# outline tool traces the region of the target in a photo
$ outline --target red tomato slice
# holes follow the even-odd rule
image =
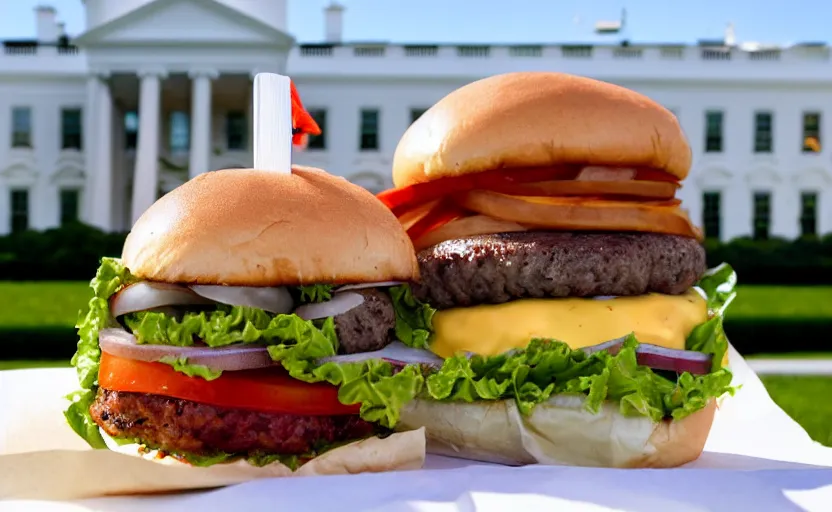
[[[441,201],[424,216],[412,225],[407,231],[408,236],[413,240],[417,240],[424,235],[450,222],[466,215],[465,210],[447,201]]]
[[[217,406],[277,413],[313,416],[325,416],[358,414],[361,405],[343,405],[338,400],[336,387],[325,383],[315,384],[306,383],[292,378],[281,368],[271,368],[225,372],[217,379],[210,381],[197,377],[188,377],[165,364],[139,361],[118,357],[102,352],[99,373],[99,386],[109,390],[160,395]]]
[[[422,204],[453,194],[479,189],[499,191],[504,187],[515,184],[559,180],[574,180],[584,166],[547,167],[522,169],[496,169],[479,173],[448,178],[430,182],[420,183],[381,192],[376,196],[398,216]],[[649,169],[636,169],[634,180],[674,182],[679,180],[665,172]],[[632,172],[629,168],[622,170]]]

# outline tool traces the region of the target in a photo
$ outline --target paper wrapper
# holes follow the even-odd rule
[[[263,478],[295,476],[326,475],[420,469],[425,461],[425,439],[424,428],[396,434],[384,439],[371,438],[334,449],[307,463],[294,472],[279,463],[260,468],[254,467],[243,461],[206,467],[192,467],[170,458],[154,461],[109,450],[93,450],[66,425],[62,412],[69,403],[62,397],[77,388],[74,369],[0,371],[0,499],[71,500],[111,495],[161,493],[220,487]],[[125,451],[131,451],[130,445],[118,448]]]

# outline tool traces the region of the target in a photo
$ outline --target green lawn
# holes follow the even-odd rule
[[[74,326],[78,317],[79,310],[86,308],[87,303],[93,294],[88,282],[0,282],[0,328],[39,326]]]
[[[761,376],[761,379],[775,402],[782,408],[806,430],[813,439],[828,446],[832,446],[832,402],[829,398],[832,394],[832,378],[828,377],[802,376]]]
[[[737,297],[728,308],[726,315],[729,319],[734,318],[742,319],[753,318],[776,319],[784,318],[799,319],[808,318],[815,319],[819,318],[826,319],[832,318],[832,286],[802,287],[774,286],[739,286]]]

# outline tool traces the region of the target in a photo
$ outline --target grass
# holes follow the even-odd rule
[[[832,319],[832,286],[802,287],[776,286],[739,286],[737,297],[731,304],[726,312],[726,316],[729,320],[734,318],[741,319],[757,318],[772,319],[780,319],[784,318],[793,319]]]
[[[827,446],[832,446],[832,401],[828,397],[832,396],[832,378],[828,377],[804,376],[761,376],[761,379],[775,402],[788,414],[804,428],[813,439]]]
[[[75,325],[80,310],[85,308],[92,294],[89,283],[81,282],[0,282],[0,328],[60,326],[71,327]]]

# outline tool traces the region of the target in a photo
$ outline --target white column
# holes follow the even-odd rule
[[[97,135],[96,122],[97,118],[95,112],[98,101],[99,90],[102,86],[100,76],[94,73],[87,77],[86,100],[84,108],[82,142],[84,151],[85,173],[85,191],[83,195],[82,218],[86,223],[92,223],[92,204],[94,200],[93,191],[95,184],[95,177],[96,173],[95,160]]]
[[[136,222],[143,212],[156,201],[159,179],[159,172],[158,167],[161,94],[161,81],[167,74],[162,70],[155,69],[140,72],[139,126],[133,187],[132,208],[132,223]]]
[[[96,141],[93,153],[92,166],[94,178],[92,187],[90,191],[90,220],[91,224],[105,231],[111,231],[113,218],[113,161],[112,157],[113,103],[109,84],[104,77],[100,77],[95,111]]]
[[[212,94],[211,81],[217,77],[218,73],[213,70],[194,70],[189,75],[192,81],[192,100],[190,130],[191,134],[189,172],[190,179],[209,170],[212,124],[211,104]]]

